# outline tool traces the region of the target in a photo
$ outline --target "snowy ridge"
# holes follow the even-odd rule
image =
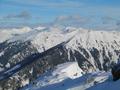
[[[120,32],[114,31],[94,31],[86,30],[82,29],[84,30],[79,30],[79,31],[75,36],[66,46],[67,49],[71,51],[67,54],[71,55],[70,54],[72,49],[72,51],[74,55],[75,51],[77,51],[82,55],[88,60],[87,62],[91,63],[91,65],[95,68],[93,69],[97,68],[98,66],[96,67],[96,62],[97,64],[96,60],[99,60],[101,66],[99,67],[102,69],[104,68],[103,64],[105,63],[104,61],[106,57],[111,61],[109,62],[118,62],[116,61],[119,57],[119,53],[115,52],[116,51],[120,52],[119,51],[120,45]],[[96,52],[98,53],[93,53]],[[98,55],[95,55],[96,54]]]
[[[23,27],[25,28],[18,29],[6,30],[2,30],[0,31],[0,35],[3,41],[9,39],[9,42],[12,42],[20,40],[23,41],[31,40],[33,44],[34,45],[38,48],[39,52],[42,47],[47,48],[53,46],[54,46],[59,43],[66,40],[75,34],[76,34],[74,38],[71,42],[68,43],[67,48],[72,47],[72,48],[77,50],[79,46],[88,49],[92,49],[90,48],[95,47],[100,50],[103,47],[110,49],[111,47],[115,49],[119,49],[120,45],[120,36],[119,38],[120,32],[114,31],[97,31],[87,30],[82,28],[68,27],[63,31],[60,30],[60,29],[53,27],[48,28],[44,27],[40,27],[32,28],[34,29],[27,27]],[[7,36],[2,36],[2,35],[6,35]],[[41,31],[42,30],[44,31]],[[4,33],[6,34],[3,34]]]
[[[76,31],[69,33],[64,34],[61,32],[57,31],[45,32],[47,31],[43,32],[42,32],[37,35],[32,41],[32,43],[36,48],[37,46],[38,51],[40,52],[45,51],[43,49],[47,50],[48,49],[62,42],[67,40],[72,37],[78,32]]]
[[[32,29],[28,32],[24,32],[23,34],[14,36],[15,37],[8,37],[11,38],[7,41],[10,42],[21,41],[25,42],[27,41],[31,41],[31,42],[33,45],[34,46],[38,49],[39,52],[43,52],[43,51],[48,49],[62,42],[67,40],[76,34],[77,32],[76,30],[72,32],[68,33],[63,34],[65,33],[59,30],[60,29],[53,28],[47,29],[44,27],[39,27],[36,29],[37,28]]]
[[[102,70],[109,66],[108,64],[114,62],[118,62],[116,61],[119,57],[120,39],[120,32],[114,31],[97,31],[87,30],[82,28],[66,27],[66,29],[62,31],[61,30],[61,29],[54,27],[47,28],[45,27],[40,27],[31,29],[31,28],[26,27],[24,28],[19,30],[19,32],[18,34],[18,30],[16,30],[17,34],[18,35],[10,36],[14,34],[13,33],[4,37],[3,38],[7,40],[7,38],[9,38],[8,42],[22,41],[23,42],[30,41],[34,47],[39,51],[37,52],[42,52],[62,42],[67,40],[71,37],[74,36],[74,38],[68,43],[67,44],[65,48],[68,50],[68,58],[70,61],[73,60],[73,58],[70,58],[74,56],[74,61],[78,60],[80,58],[76,58],[77,56],[75,55],[76,51],[81,55],[87,60],[86,62],[90,64],[93,68],[94,70],[98,68]],[[107,62],[107,63],[106,64],[106,59],[109,59]],[[96,52],[97,55],[96,56],[94,52]],[[27,30],[26,31],[26,32],[23,31]],[[109,62],[108,62],[109,60],[111,61]],[[87,67],[88,69],[90,68],[88,67]],[[72,56],[71,54],[72,51]],[[83,64],[85,64],[84,62]],[[98,64],[100,65],[97,65]]]
[[[75,40],[73,40],[68,44],[70,47],[70,44],[73,48],[73,45],[75,49],[76,45],[78,45],[78,43],[79,43],[81,47],[87,48],[96,47],[99,49],[103,48],[100,46],[106,46],[106,48],[112,45],[113,45],[114,48],[118,49],[118,47],[120,43],[119,40],[120,42],[120,37],[118,37],[120,34],[120,32],[114,31],[96,31],[86,30],[82,29],[84,30],[80,30],[78,34],[77,32],[77,34],[74,39]],[[116,40],[116,44],[115,42]]]

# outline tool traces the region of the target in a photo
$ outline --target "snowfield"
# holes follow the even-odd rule
[[[34,84],[32,87],[28,87],[28,89],[26,90],[31,90],[44,87],[50,85],[56,84],[64,82],[64,80],[73,80],[78,78],[82,76],[83,74],[82,75],[83,72],[79,67],[77,63],[78,62],[66,62],[68,63],[61,64],[57,66],[56,67],[56,68],[53,72],[48,74],[47,76],[43,76],[43,78],[40,77],[38,80],[33,82],[35,84],[36,84],[34,88]]]
[[[115,82],[111,81],[112,80],[107,80],[107,81],[92,87],[86,90],[120,90],[120,80],[119,80]]]
[[[118,90],[120,89],[119,85],[120,81],[114,82],[112,81],[112,77],[110,72],[100,71],[98,71],[86,74],[82,74],[83,71],[80,69],[77,63],[78,62],[69,62],[67,63],[61,64],[57,66],[55,70],[46,74],[45,74],[32,83],[23,88],[22,90]]]
[[[80,69],[77,63],[78,62],[69,62],[67,63],[61,64],[57,66],[56,70],[54,70],[52,74],[54,75],[52,76],[58,76],[63,75],[72,79],[74,79],[82,76],[82,71],[83,73],[82,69]]]

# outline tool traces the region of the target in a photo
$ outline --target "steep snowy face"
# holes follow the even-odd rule
[[[75,48],[79,43],[79,47],[80,46],[84,48],[88,48],[95,47],[99,49],[101,49],[103,45],[105,47],[111,47],[109,46],[113,47],[112,46],[114,47],[112,48],[119,49],[118,47],[120,43],[119,40],[120,42],[120,36],[119,38],[120,33],[119,32],[111,31],[106,32],[108,31],[97,31],[83,30],[79,30],[77,34],[76,34],[74,38],[69,44],[70,45]]]
[[[9,42],[13,42],[20,41],[25,42],[30,41],[34,47],[36,47],[39,52],[42,52],[50,48],[55,46],[56,45],[61,43],[62,42],[66,41],[70,38],[74,36],[77,32],[77,30],[73,30],[72,28],[72,31],[67,31],[67,33],[64,33],[64,31],[62,31],[56,28],[52,28],[52,27],[48,29],[48,28],[43,27],[39,28],[39,26],[37,29],[35,28],[31,30],[28,32],[24,32],[23,34],[14,36],[15,37],[10,37],[8,41]]]
[[[81,66],[83,69],[86,65],[88,68],[92,66],[92,70],[93,69],[108,70],[110,68],[111,64],[111,63],[116,62],[116,61],[119,57],[120,51],[120,36],[119,38],[120,32],[110,31],[109,32],[105,31],[97,31],[83,30],[79,30],[77,34],[75,36],[66,46],[67,50],[68,48],[69,54],[68,52],[69,59],[73,59],[78,61],[80,66]]]
[[[36,35],[31,41],[34,47],[35,46],[39,52],[42,52],[60,43],[66,40],[66,39],[63,34],[62,34],[58,32],[52,32],[44,31],[46,32],[42,32]]]
[[[31,41],[34,47],[35,46],[38,50],[40,52],[42,52],[50,48],[55,46],[56,45],[62,43],[60,42],[65,42],[66,41],[72,37],[78,32],[76,31],[74,31],[70,33],[65,33],[61,31],[57,30],[53,28],[53,30],[51,31],[45,31],[40,33],[35,36],[36,37],[31,40]]]

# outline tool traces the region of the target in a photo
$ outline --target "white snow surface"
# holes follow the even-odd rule
[[[54,75],[52,76],[58,76],[63,74],[64,75],[67,77],[71,78],[72,79],[78,78],[78,77],[82,76],[82,71],[83,73],[82,69],[80,69],[77,63],[78,62],[69,62],[67,63],[61,64],[57,66],[56,70],[54,70],[52,74]]]
[[[43,26],[39,26],[39,27],[32,28],[28,27],[19,28],[7,29],[1,29],[0,32],[0,43],[5,41],[7,40],[8,42],[23,41],[23,42],[27,41],[31,41],[31,42],[33,45],[34,46],[38,49],[39,52],[43,52],[45,50],[50,48],[64,41],[65,41],[71,37],[72,36],[67,33],[65,35],[61,30],[55,27],[52,27],[48,28]],[[71,32],[73,33],[73,32],[75,33],[76,31]],[[44,47],[44,50],[43,49]]]
[[[57,66],[55,70],[51,73],[53,74],[48,73],[50,74],[44,75],[42,76],[32,83],[23,88],[22,90],[120,90],[119,84],[120,82],[119,80],[115,82],[113,81],[112,80],[112,76],[110,72],[100,71],[93,72],[88,74],[82,74],[81,75],[82,71],[79,67],[78,67],[76,62],[69,62],[67,63],[61,64]],[[74,79],[70,77],[71,75],[71,73],[74,77],[73,71],[75,73],[77,72],[78,73],[79,71],[80,75],[79,75],[75,78]],[[68,73],[66,78],[66,74],[63,73],[63,71],[66,73]],[[78,70],[77,70],[78,68],[80,69]],[[71,69],[71,72],[68,71],[70,71]],[[75,65],[77,66],[74,66]],[[69,70],[68,69],[69,67]],[[70,76],[69,75],[70,73]]]
[[[96,49],[101,50],[104,46],[106,50],[106,52],[113,52],[113,49],[119,50],[120,40],[120,32],[116,31],[100,31],[88,30],[81,28],[70,27],[66,27],[66,33],[63,29],[63,31],[60,29],[56,27],[52,27],[48,28],[43,26],[38,26],[40,27],[32,28],[26,27],[18,29],[13,29],[9,30],[3,29],[5,30],[0,30],[0,42],[7,40],[10,42],[19,41],[28,41],[28,40],[32,42],[33,46],[35,46],[38,50],[39,52],[43,52],[43,51],[48,49],[62,42],[67,40],[71,37],[74,36],[74,37],[66,46],[66,48],[74,50],[78,50],[78,48],[79,46],[85,48],[87,50],[91,49],[93,47],[98,48]],[[115,59],[118,57],[113,53],[112,54],[114,55],[113,59]]]
[[[33,82],[37,85],[36,86],[32,85],[33,86],[26,89],[27,90],[34,90],[35,88],[35,90],[39,88],[41,88],[45,86],[54,84],[59,83],[65,80],[66,79],[68,79],[73,80],[82,76],[82,72],[83,72],[79,67],[77,63],[78,62],[66,62],[68,63],[61,64],[57,66],[56,67],[54,71],[48,76],[45,76],[41,79],[39,79],[36,81]]]
[[[32,44],[37,48],[39,52],[43,52],[43,51],[48,49],[56,45],[61,43],[62,42],[66,41],[70,38],[74,36],[78,31],[76,30],[70,33],[64,33],[61,31],[55,28],[49,28],[53,30],[50,31],[46,31],[38,33],[37,34],[32,40]]]
[[[32,29],[28,27],[23,27],[25,28],[14,29],[10,29],[12,30],[6,29],[0,30],[0,43],[5,41],[8,40],[8,42],[21,41],[25,42],[26,41],[31,41],[34,47],[35,46],[39,52],[43,52],[43,51],[48,49],[62,42],[67,40],[73,36],[75,37],[66,44],[66,48],[71,50],[74,52],[74,50],[79,50],[78,48],[80,47],[85,48],[86,52],[87,50],[90,57],[88,59],[94,67],[95,65],[94,60],[91,59],[93,59],[91,55],[88,50],[92,49],[94,47],[98,49],[100,52],[103,48],[104,47],[105,48],[105,52],[109,58],[108,53],[109,52],[111,52],[112,56],[113,54],[112,60],[117,60],[118,58],[116,54],[114,53],[114,49],[116,50],[120,50],[120,32],[116,31],[97,31],[82,29],[83,28],[66,27],[66,30],[68,31],[64,32],[62,31],[57,28],[51,27],[50,30],[44,30],[49,28],[44,27],[40,27]],[[70,62],[68,63],[62,64],[57,66],[55,70],[50,74],[47,76],[41,77],[32,84],[28,85],[28,87],[24,90],[120,90],[119,84],[120,82],[119,80],[115,82],[112,81],[111,74],[108,72],[101,71],[97,72],[94,72],[94,74],[91,70],[91,73],[86,75],[82,75],[82,70],[79,68],[77,63],[75,62]],[[4,51],[0,51],[0,56],[4,55]],[[101,66],[103,62],[103,59],[100,55],[101,59],[100,57]],[[26,80],[25,84],[29,82],[29,80]],[[68,57],[70,55],[69,51],[68,53]],[[79,52],[84,55],[80,50]],[[15,67],[16,68],[20,66]]]
[[[107,81],[97,85],[86,90],[120,90],[120,80],[119,80],[115,82],[111,81]]]
[[[81,46],[85,48],[97,47],[99,49],[103,48],[101,46],[101,45],[104,46],[108,46],[113,45],[114,48],[118,48],[118,46],[116,46],[114,42],[116,41],[118,44],[119,45],[120,44],[119,40],[120,42],[120,37],[118,37],[120,34],[120,32],[114,31],[98,31],[86,30],[83,29],[79,30],[77,34],[75,36],[73,40],[71,40],[71,42],[67,45],[72,46],[72,49],[74,46],[74,49],[78,49],[75,47],[79,45],[76,43],[79,43],[80,45]]]

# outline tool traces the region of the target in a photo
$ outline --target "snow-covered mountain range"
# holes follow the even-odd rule
[[[8,68],[14,65],[18,62],[22,61],[25,57],[29,56],[34,53],[40,53],[45,51],[52,47],[53,47],[61,43],[70,39],[71,40],[62,47],[56,49],[52,49],[50,53],[46,54],[43,58],[41,58],[27,66],[23,69],[21,70],[13,76],[3,81],[0,81],[0,84],[1,88],[5,88],[6,89],[11,88],[12,90],[17,89],[24,86],[24,85],[28,84],[44,73],[55,68],[58,65],[67,62],[76,61],[84,74],[93,72],[98,71],[109,71],[114,63],[116,63],[119,57],[120,51],[120,32],[116,31],[98,31],[82,29],[83,28],[68,27],[64,28],[64,30],[59,28],[53,27],[41,27],[35,28],[23,27],[25,28],[1,30],[0,31],[0,71],[3,71]]]

